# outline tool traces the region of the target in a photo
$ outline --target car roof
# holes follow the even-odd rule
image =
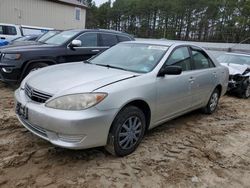
[[[14,27],[18,25],[13,24],[1,23],[0,24],[2,26],[14,26]]]
[[[130,35],[127,33],[126,33],[119,31],[114,30],[102,29],[71,29],[66,31],[71,31],[80,32],[78,33],[83,32],[100,32],[111,33],[116,34],[127,35],[132,36]]]
[[[157,39],[159,40],[155,39],[139,39],[138,41],[138,39],[135,41],[128,41],[123,43],[134,43],[139,44],[156,45],[167,46],[169,47],[174,45],[178,46],[183,45],[195,46],[201,48],[202,50],[202,47],[198,46],[197,45],[190,42],[177,41],[165,40]]]
[[[250,54],[249,53],[239,52],[229,52],[225,54],[230,55],[244,56],[250,57]]]

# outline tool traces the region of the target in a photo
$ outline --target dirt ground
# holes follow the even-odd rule
[[[0,83],[0,187],[61,187],[104,187],[102,188],[123,187],[127,188],[134,187],[148,187],[152,188],[157,187],[231,187],[235,188],[242,187],[250,187],[250,100],[244,100],[226,96],[222,98],[217,112],[210,116],[204,115],[197,111],[167,123],[147,133],[143,141],[137,150],[132,154],[123,158],[117,158],[110,155],[101,148],[78,151],[74,151],[58,148],[26,131],[15,117],[13,107],[14,106],[13,95],[14,90]]]

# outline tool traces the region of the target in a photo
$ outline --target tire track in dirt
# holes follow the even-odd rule
[[[35,136],[22,127],[15,117],[13,107],[13,89],[0,84],[0,187],[96,187],[204,187],[246,187],[250,184],[249,180],[250,170],[250,101],[224,96],[217,112],[211,116],[202,115],[199,111],[193,112],[177,119],[169,122],[148,132],[136,152],[124,158],[116,158],[105,152],[103,148],[92,149],[80,151],[74,151],[58,148]]]

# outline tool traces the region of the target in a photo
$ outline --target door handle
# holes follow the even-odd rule
[[[96,49],[97,50],[92,50],[92,52],[100,52],[100,50]]]
[[[189,82],[192,82],[196,79],[194,77],[190,77],[189,80]]]

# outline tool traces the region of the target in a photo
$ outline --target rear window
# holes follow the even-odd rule
[[[15,27],[11,26],[6,26],[0,25],[0,34],[5,35],[17,35],[17,32]]]
[[[116,36],[117,35],[107,34],[101,34],[102,44],[102,46],[105,46],[110,47],[116,45],[118,42]]]
[[[191,48],[193,58],[195,69],[203,69],[215,67],[215,65],[213,64],[211,60],[205,52],[200,49]]]
[[[229,63],[244,65],[250,65],[250,56],[243,55],[231,54],[222,54],[224,55],[220,55],[217,59],[220,63],[226,63],[231,64]]]
[[[130,37],[118,35],[118,38],[119,42],[130,41],[132,40],[129,38]]]

